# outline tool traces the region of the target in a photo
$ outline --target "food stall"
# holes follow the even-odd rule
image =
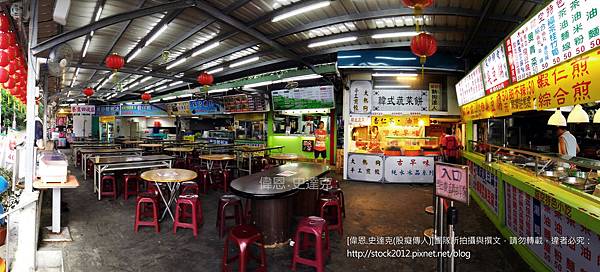
[[[456,88],[468,143],[463,156],[470,168],[472,197],[499,230],[511,243],[524,260],[536,271],[598,271],[600,251],[600,164],[597,137],[600,124],[600,95],[595,84],[600,73],[600,62],[597,35],[586,35],[596,33],[600,23],[598,16],[590,17],[585,22],[576,14],[585,14],[596,9],[591,1],[582,1],[567,8],[563,1],[551,1],[521,26],[458,83]],[[566,127],[576,138],[581,150],[575,157],[558,154],[558,136],[555,131],[557,126]],[[564,19],[581,25],[584,35],[550,35],[549,48],[535,41],[546,39],[546,33],[561,33]],[[532,242],[517,242],[527,237]],[[536,31],[543,27],[548,31]]]
[[[235,137],[234,143],[239,144],[263,148],[266,146],[267,142],[266,132],[267,120],[267,114],[269,111],[268,97],[263,94],[238,94],[236,95],[229,95],[223,97],[224,112],[233,115],[235,132],[234,139]]]
[[[359,181],[394,183],[433,183],[434,163],[440,155],[439,139],[444,129],[452,126],[459,113],[453,94],[453,89],[457,78],[454,73],[457,69],[446,62],[444,58],[432,60],[422,73],[417,73],[421,68],[418,60],[405,51],[377,50],[379,51],[351,51],[338,53],[338,65],[342,70],[346,87],[344,93],[344,162],[344,178]]]

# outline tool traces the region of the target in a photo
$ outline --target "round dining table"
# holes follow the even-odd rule
[[[302,216],[317,215],[319,196],[320,183],[319,179],[325,176],[330,169],[327,165],[312,163],[301,163],[293,162],[233,180],[230,185],[232,192],[239,196],[250,199],[251,205],[251,223],[256,225],[263,235],[266,247],[270,248],[288,245],[292,235],[292,222],[294,216]],[[316,187],[312,182],[317,182]]]
[[[179,155],[179,157],[183,157],[182,158],[186,157],[188,153],[190,153],[194,151],[194,148],[192,147],[168,147],[170,148],[165,148],[164,151],[169,152],[175,153]]]
[[[278,164],[285,164],[286,162],[295,161],[299,159],[299,156],[296,154],[272,154],[268,156],[270,157],[269,158],[273,160]]]
[[[180,186],[182,182],[193,180],[197,178],[197,173],[191,170],[174,168],[165,168],[163,169],[156,169],[143,172],[140,176],[142,179],[156,184],[161,198],[165,204],[166,208],[160,218],[161,222],[168,213],[173,221],[175,219],[170,207],[176,198]],[[162,191],[160,184],[165,184],[170,193],[168,199]]]
[[[148,151],[153,152],[158,152],[161,147],[162,149],[163,145],[164,144],[148,143],[144,143],[137,145],[141,148],[143,148]]]

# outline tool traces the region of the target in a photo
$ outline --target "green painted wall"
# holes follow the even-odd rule
[[[282,153],[292,153],[297,154],[304,157],[312,159],[314,158],[313,152],[302,152],[302,140],[314,140],[314,137],[308,136],[289,136],[282,134],[273,134],[273,115],[271,111],[268,115],[268,146],[284,146]],[[327,154],[328,160],[335,159],[335,150],[331,151],[330,148],[330,142],[332,139],[328,137],[326,142],[327,150]],[[334,135],[335,137],[335,130]]]

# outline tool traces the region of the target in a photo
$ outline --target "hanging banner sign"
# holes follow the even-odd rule
[[[189,109],[192,115],[213,114],[222,113],[223,111],[223,107],[219,104],[218,104],[213,101],[209,100],[200,99],[198,100],[193,100],[189,101]]]
[[[429,83],[429,111],[442,111],[442,85],[439,83]]]
[[[474,69],[455,85],[456,92],[459,106],[463,105],[476,100],[485,96],[485,92],[480,65],[477,65]]]
[[[600,16],[598,16],[598,1],[588,0],[554,0],[513,33],[506,41],[507,52],[512,82],[516,82],[529,77],[571,58],[584,53],[600,45]]]
[[[96,110],[94,105],[71,105],[71,113],[74,114],[87,114],[91,115],[95,114]]]
[[[374,90],[371,101],[372,105],[372,111],[385,112],[401,112],[412,113],[425,111],[429,111],[429,92],[425,90]]]
[[[100,116],[116,116],[120,115],[120,109],[121,109],[120,105],[101,105],[96,107],[96,111],[95,115]]]
[[[505,52],[504,47],[501,45],[491,52],[491,54],[484,59],[482,64],[482,68],[485,90],[486,95],[502,89],[509,85],[509,77],[508,66]]]
[[[371,113],[371,96],[373,89],[371,81],[352,81],[350,88],[350,113]]]
[[[469,192],[468,169],[466,166],[450,164],[439,162],[435,164],[435,195],[448,199],[468,204],[469,202]]]
[[[189,101],[181,101],[183,102],[179,102],[169,103],[167,105],[167,111],[170,116],[187,116],[191,115],[190,106],[190,105]]]
[[[162,109],[166,106],[163,104],[137,104],[135,105],[121,105],[121,111],[120,116],[168,116],[167,112]]]

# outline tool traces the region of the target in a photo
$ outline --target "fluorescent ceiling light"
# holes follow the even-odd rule
[[[149,103],[155,103],[160,101],[160,99],[153,99],[155,100],[150,100]]]
[[[329,1],[324,1],[320,2],[297,9],[291,11],[274,17],[271,22],[275,22],[291,17],[310,11],[318,9],[324,7],[328,6],[332,3]]]
[[[59,106],[63,107],[70,106],[70,104],[59,104]]]
[[[225,69],[222,67],[214,69],[206,72],[209,74],[213,74],[218,73],[223,71]]]
[[[412,31],[406,31],[408,32],[403,32],[385,33],[372,35],[372,38],[375,39],[389,38],[404,37],[410,37],[415,36],[419,33]]]
[[[230,89],[215,89],[211,90],[208,90],[209,95],[211,93],[215,93],[226,92]]]
[[[180,81],[175,81],[177,82],[173,82],[168,85],[170,87],[185,83],[186,82]]]
[[[92,42],[89,40],[90,39],[86,40],[84,48],[82,55],[82,58],[85,58],[86,55],[90,44]]]
[[[252,88],[256,87],[265,86],[272,84],[272,81],[264,81],[266,82],[261,82],[249,84],[243,86],[243,88]]]
[[[363,56],[359,55],[349,55],[345,56],[338,56],[338,59],[345,59],[356,58],[360,58]]]
[[[135,58],[142,50],[142,48],[140,48],[136,50],[127,60],[127,62],[129,62]]]
[[[259,56],[247,59],[234,63],[228,66],[231,68],[237,67],[243,65],[254,62],[259,60]]]
[[[183,63],[187,60],[187,58],[183,58],[181,59],[176,61],[166,67],[167,71],[168,70]]]
[[[162,86],[156,89],[156,91],[159,91],[167,88],[167,86],[165,85],[163,86]]]
[[[387,89],[404,88],[409,88],[412,86],[408,85],[378,85],[373,88],[375,89]]]
[[[278,83],[294,81],[308,80],[313,79],[322,78],[322,76],[317,74],[310,74],[306,75],[298,76],[282,79],[271,82],[274,83]]]
[[[415,73],[414,73],[375,73],[371,75],[374,77],[415,77],[419,75]]]
[[[151,38],[146,41],[144,46],[148,46],[150,44],[157,38],[168,28],[168,24],[166,24],[154,34]]]
[[[219,46],[220,42],[217,41],[217,42],[211,44],[198,50],[194,52],[191,56],[194,57],[201,54],[206,52]]]
[[[150,94],[155,92],[155,90],[152,90],[144,92]]]
[[[142,83],[143,83],[153,78],[150,76],[148,76],[144,78],[139,82]]]
[[[333,44],[345,42],[356,41],[358,37],[354,36],[350,36],[352,37],[346,37],[342,38],[334,39],[318,42],[312,43],[307,46],[310,48],[324,46]]]
[[[176,97],[178,98],[181,98],[192,97],[192,94],[186,94],[182,95]]]
[[[101,5],[98,10],[95,17],[95,21],[98,21],[102,12],[103,8]]]
[[[172,100],[178,98],[175,96],[170,96],[168,97],[162,99],[164,100]]]
[[[398,61],[409,61],[416,60],[416,58],[414,57],[406,57],[404,58],[400,57],[396,57],[380,56],[376,56],[375,59],[393,60]]]

